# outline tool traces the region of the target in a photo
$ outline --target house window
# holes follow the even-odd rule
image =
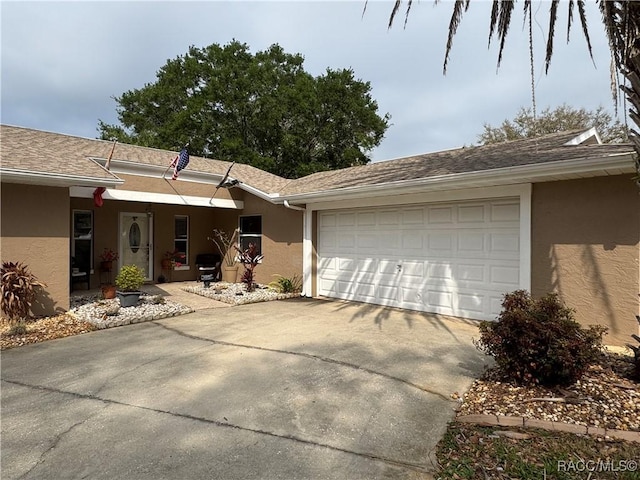
[[[239,220],[239,241],[241,250],[246,250],[249,246],[250,242],[256,246],[258,254],[262,254],[262,216],[241,216]]]
[[[175,261],[183,266],[188,265],[189,253],[188,249],[189,239],[189,220],[188,216],[182,215],[176,215],[174,218],[174,251],[179,253],[178,257]]]
[[[72,268],[76,268],[80,271],[89,273],[93,271],[93,212],[89,210],[73,210],[73,240],[71,244]]]

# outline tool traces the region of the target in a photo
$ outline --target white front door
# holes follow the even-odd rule
[[[152,217],[144,213],[129,213],[121,212],[120,217],[119,265],[120,266],[134,264],[141,268],[145,273],[146,280],[150,280],[153,276],[152,239]]]

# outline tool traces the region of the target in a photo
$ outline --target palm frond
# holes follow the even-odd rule
[[[592,47],[588,30],[587,21],[585,10],[585,4],[584,0],[578,0],[577,2],[579,15],[583,32],[584,37],[587,43],[588,50],[591,58],[594,63],[593,51],[592,53]],[[569,35],[569,32],[566,34]]]
[[[389,19],[388,28],[390,29],[392,26],[395,17],[401,5],[402,1],[400,0],[396,0]]]
[[[570,39],[570,33],[571,27],[573,20],[574,0],[569,0],[568,7],[568,14],[567,35],[567,43],[569,43]]]
[[[453,45],[453,38],[461,21],[463,15],[467,10],[470,4],[470,0],[456,0],[454,6],[449,26],[449,30],[446,48],[445,57],[443,68],[443,73],[446,74],[446,71],[450,52]]]
[[[557,9],[559,0],[553,0],[551,4],[549,15],[549,29],[547,41],[545,61],[545,73],[547,73],[550,65],[551,59],[553,52],[553,40],[555,33],[555,25],[557,18]]]
[[[500,45],[497,66],[499,68],[501,62],[505,44],[506,38],[510,24],[511,19],[511,15],[515,6],[513,1],[506,0],[501,2],[501,6],[499,15],[497,35],[500,41]]]
[[[488,46],[490,46],[492,37],[495,31],[496,24],[497,24],[500,7],[500,0],[493,0],[492,8],[491,12],[490,21],[490,26],[488,42]],[[526,10],[526,3],[525,8]]]

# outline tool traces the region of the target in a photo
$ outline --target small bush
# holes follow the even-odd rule
[[[288,278],[278,275],[276,275],[278,278],[270,283],[269,286],[280,293],[296,293],[302,291],[302,280],[300,276],[296,275],[290,278]]]
[[[9,322],[16,323],[24,320],[28,318],[32,303],[37,293],[36,289],[40,287],[47,287],[44,283],[38,281],[36,277],[31,273],[26,265],[20,262],[2,262],[0,290],[1,297],[0,306],[3,314]]]
[[[28,330],[26,323],[25,323],[21,321],[11,326],[7,333],[8,336],[16,336],[23,335],[27,334]]]
[[[589,366],[597,360],[602,348],[602,337],[607,329],[602,326],[590,326],[584,329],[573,318],[573,311],[562,304],[557,295],[553,293],[537,300],[532,299],[529,293],[522,289],[505,295],[502,305],[502,309],[497,322],[482,322],[480,326],[480,340],[476,342],[477,348],[487,354],[493,356],[499,369],[503,375],[519,384],[565,385],[573,383],[581,377]]]
[[[136,265],[130,264],[132,265],[123,265],[120,270],[115,280],[115,284],[120,291],[130,292],[139,290],[145,281],[144,271]]]

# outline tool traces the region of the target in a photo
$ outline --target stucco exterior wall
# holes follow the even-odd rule
[[[69,242],[69,197],[68,188],[63,188],[1,183],[1,221],[0,228],[2,261],[24,262],[36,277],[47,285],[39,294],[32,307],[32,313],[37,316],[52,315],[68,310],[69,306],[70,247]]]
[[[117,201],[105,201],[103,207],[95,207],[92,199],[72,198],[70,204],[71,213],[74,209],[94,211],[94,270],[90,279],[90,288],[97,288],[109,279],[113,282],[117,271],[117,266],[109,277],[99,271],[99,255],[106,247],[118,251],[119,212],[137,212],[143,215],[151,212],[153,219],[153,237],[154,271],[151,277],[155,283],[161,274],[169,281],[183,281],[194,280],[198,277],[195,262],[197,254],[206,253],[217,253],[217,248],[209,238],[215,228],[231,232],[238,227],[239,215],[261,215],[263,224],[263,241],[262,246],[265,257],[261,265],[256,268],[256,278],[259,283],[268,283],[275,279],[274,273],[289,277],[302,274],[302,212],[296,211],[272,204],[252,195],[236,189],[233,196],[244,201],[245,208],[241,210]],[[189,217],[189,270],[162,271],[161,264],[165,252],[173,250],[174,233],[174,215],[185,215]],[[238,281],[242,272],[242,266],[239,266]],[[67,222],[68,233],[70,236],[70,226]]]
[[[273,204],[247,193],[244,198],[244,208],[241,212],[242,215],[262,215],[262,251],[264,258],[261,264],[255,269],[257,283],[267,284],[277,278],[273,275],[280,275],[289,278],[295,275],[302,276],[302,260],[303,212],[290,209],[283,206]],[[243,272],[241,266],[239,276]]]
[[[576,310],[576,320],[585,325],[599,323],[609,327],[609,333],[605,338],[606,344],[621,345],[630,342],[630,335],[639,331],[635,316],[639,313],[640,196],[637,187],[631,177],[625,175],[534,184],[532,194],[532,265],[532,295],[540,296],[552,291],[557,292],[568,305]]]

